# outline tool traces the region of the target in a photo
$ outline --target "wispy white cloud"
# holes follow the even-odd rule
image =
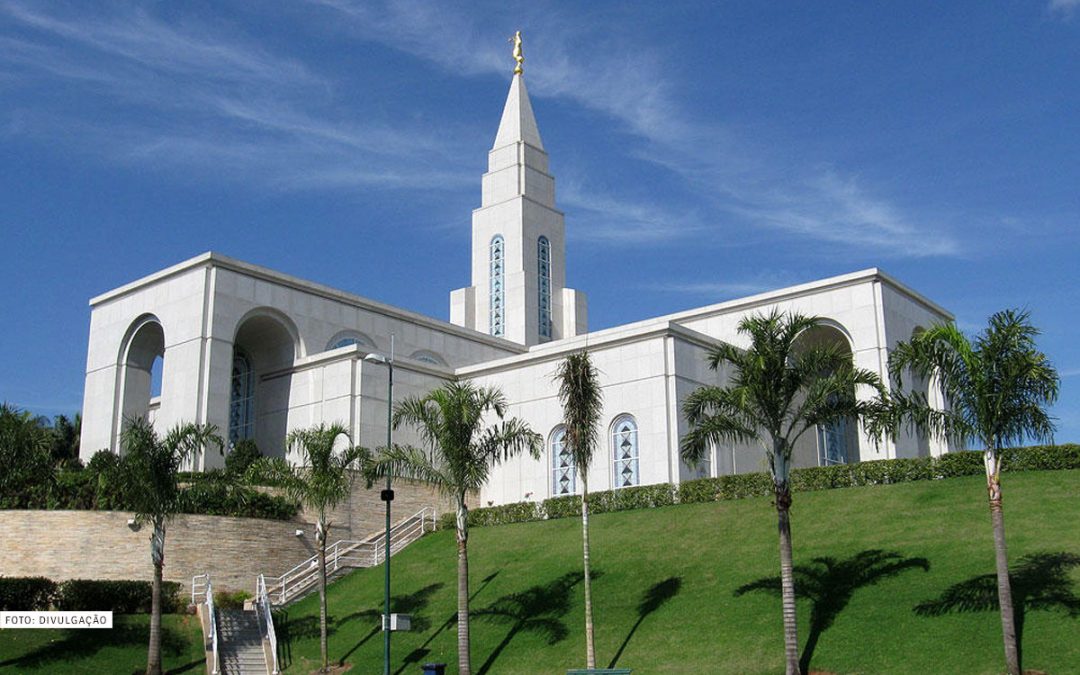
[[[1063,13],[1070,13],[1080,8],[1080,0],[1050,0],[1048,7],[1051,11]]]
[[[703,229],[703,225],[694,213],[676,213],[654,200],[644,201],[640,199],[616,198],[603,192],[586,188],[584,182],[571,179],[560,181],[559,194],[559,203],[574,211],[575,223],[569,235],[579,240],[631,244],[642,244],[655,243]]]
[[[815,166],[783,167],[718,123],[694,120],[671,89],[671,68],[653,50],[617,44],[605,36],[605,24],[575,16],[571,22],[556,12],[525,10],[513,18],[520,25],[532,27],[526,37],[526,73],[533,95],[562,98],[610,118],[634,142],[628,153],[662,166],[678,176],[711,211],[707,220],[715,225],[735,219],[750,225],[768,227],[812,240],[827,241],[892,257],[914,257],[959,254],[958,241],[939,224],[916,222],[853,175],[834,168],[824,171]],[[506,46],[490,39],[489,24],[511,24],[498,16],[481,26],[450,6],[391,1],[381,3],[346,0],[310,0],[314,4],[335,10],[361,38],[390,46],[456,74],[506,73],[510,63]],[[639,244],[699,233],[703,218],[683,216],[683,208],[657,201],[645,205],[635,198],[579,185],[560,193],[563,202],[591,221],[582,235]],[[578,44],[589,48],[586,57]],[[918,245],[899,246],[902,241]]]
[[[59,136],[120,161],[198,168],[204,173],[259,180],[283,189],[339,189],[357,186],[459,188],[477,177],[462,172],[459,158],[476,150],[466,142],[474,133],[439,133],[402,117],[382,122],[359,118],[336,97],[339,84],[297,60],[266,49],[233,25],[159,18],[149,9],[120,9],[82,14],[9,0],[0,9],[20,29],[15,36],[0,34],[0,72],[6,80],[61,82],[59,89],[82,87],[107,110],[96,114],[12,109],[4,123],[7,131],[53,139]],[[801,239],[832,242],[889,256],[955,255],[960,247],[952,236],[933,224],[917,222],[855,175],[837,168],[787,166],[718,123],[695,119],[672,86],[672,68],[656,50],[616,43],[599,18],[564,15],[572,9],[532,8],[470,14],[443,3],[311,0],[303,19],[326,31],[347,30],[352,38],[392,47],[455,76],[509,74],[509,46],[491,35],[527,25],[526,70],[533,95],[563,99],[611,121],[624,136],[626,154],[665,168],[684,187],[684,196],[661,192],[647,198],[626,188],[560,179],[560,199],[575,218],[574,236],[639,246],[740,227],[779,230]]]
[[[11,86],[45,85],[59,91],[86,90],[82,99],[103,107],[94,114],[54,108],[29,112],[14,107],[6,123],[7,132],[64,140],[119,161],[166,167],[197,167],[205,174],[253,179],[285,189],[341,188],[358,186],[447,188],[461,185],[464,177],[451,161],[454,134],[435,136],[432,131],[397,119],[393,123],[358,120],[335,99],[335,84],[298,61],[269,52],[240,33],[193,21],[167,22],[138,9],[83,15],[51,12],[16,2],[0,4],[0,15],[6,14],[20,30],[17,37],[0,35],[0,70],[7,72]]]
[[[1059,376],[1062,378],[1066,378],[1080,376],[1080,367],[1075,368],[1070,368],[1059,370]]]

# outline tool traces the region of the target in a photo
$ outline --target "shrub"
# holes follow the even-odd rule
[[[245,602],[253,597],[252,594],[246,591],[238,591],[232,592],[220,591],[214,593],[214,604],[216,608],[229,610],[238,609],[243,609]]]
[[[223,476],[216,479],[205,479],[192,484],[182,492],[180,512],[184,513],[283,520],[290,520],[299,512],[299,505],[282,496],[266,494],[253,489],[249,486],[232,484]]]
[[[589,493],[590,513],[603,513],[671,505],[675,503],[675,492],[672,485],[667,483],[623,488],[614,490]]]
[[[56,603],[57,609],[67,611],[112,611],[118,614],[134,614],[149,613],[151,609],[151,582],[135,580],[95,580],[77,579],[62,582],[58,587]],[[163,581],[161,593],[162,613],[179,613],[184,611],[186,603],[180,593],[180,583]]]
[[[248,470],[252,463],[262,457],[262,455],[253,439],[245,439],[238,441],[225,457],[225,469],[226,473],[236,476],[243,476]]]
[[[437,521],[436,528],[437,530],[456,529],[456,514],[453,510],[440,515]]]
[[[495,525],[542,520],[545,516],[540,503],[532,502],[520,502],[510,504],[473,510],[469,514],[469,527]],[[453,528],[455,514],[451,513],[450,524]]]
[[[42,577],[0,577],[0,611],[41,611],[49,609],[56,592],[56,583],[49,579]]]
[[[542,503],[542,507],[547,518],[551,519],[577,516],[581,516],[581,498],[577,494],[546,499]]]
[[[798,469],[792,471],[792,491],[807,491],[930,480],[969,475],[980,475],[984,472],[982,451],[951,452],[940,457],[907,458]],[[590,493],[591,512],[596,513],[662,506],[678,503],[696,503],[773,496],[773,481],[767,473],[757,472],[686,481],[677,486],[659,484]],[[473,526],[581,516],[581,498],[577,494],[546,499],[540,504],[527,502],[477,509],[470,512],[469,523]],[[1002,450],[1004,471],[1080,469],[1080,444],[1067,444],[1058,446],[1035,446]],[[440,527],[454,528],[454,513],[441,516]]]

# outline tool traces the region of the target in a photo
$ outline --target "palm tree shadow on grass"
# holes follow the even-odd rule
[[[431,596],[443,588],[444,584],[439,582],[424,587],[413,593],[399,596],[391,595],[391,607],[394,612],[411,615],[411,630],[423,632],[431,628],[431,620],[420,613],[429,605]],[[350,621],[359,620],[370,620],[373,624],[371,630],[348,650],[338,661],[339,665],[344,665],[346,659],[350,656],[361,646],[381,631],[382,608],[359,611],[346,616],[337,624],[340,628]]]
[[[929,572],[930,564],[927,559],[920,557],[905,558],[898,553],[873,549],[863,551],[842,561],[832,557],[815,557],[810,565],[798,565],[794,567],[794,576],[796,596],[812,602],[809,634],[799,663],[801,672],[808,672],[814,651],[823,633],[832,626],[838,616],[846,607],[858,589],[876,584],[882,580],[893,577],[907,570],[919,568]],[[734,592],[736,597],[752,591],[767,591],[777,596],[781,595],[781,577],[768,577],[743,585]]]
[[[510,626],[506,635],[490,654],[477,672],[480,675],[490,672],[496,660],[517,635],[522,632],[531,632],[546,638],[549,644],[555,644],[567,638],[568,630],[561,618],[571,610],[570,594],[572,589],[584,579],[583,571],[573,571],[565,574],[543,586],[537,585],[520,592],[503,596],[486,608],[474,611],[473,615],[479,620],[505,624]],[[598,578],[600,574],[593,570],[592,579]]]
[[[454,625],[457,619],[457,614],[455,610],[447,619],[421,646],[415,649],[404,657],[402,665],[395,671],[394,675],[401,675],[410,664],[418,663],[431,652],[428,648],[431,643],[440,633]],[[470,597],[470,601],[476,598],[498,575],[500,571],[496,571],[481,580],[479,587],[474,590]],[[424,630],[431,626],[429,624]]]
[[[679,593],[682,583],[682,577],[671,577],[655,584],[646,590],[638,606],[638,618],[608,665],[608,669],[613,669],[633,636],[648,615],[653,613],[669,600]]]
[[[287,609],[274,610],[274,621],[277,631],[278,643],[279,665],[284,668],[292,664],[292,645],[297,640],[318,638],[320,633],[318,615],[311,615],[290,619]],[[381,623],[382,607],[353,612],[339,619],[328,614],[327,627],[328,637],[342,630],[352,630],[350,624],[354,622],[361,623],[370,621],[372,625],[371,629],[337,660],[338,665],[344,665],[346,659],[360,647],[381,632]],[[431,627],[431,620],[419,614],[430,603],[430,597],[445,585],[440,582],[423,587],[411,594],[391,595],[391,605],[395,611],[411,615],[412,630],[425,631]]]
[[[0,670],[11,666],[14,672],[20,672],[25,669],[49,666],[52,672],[62,672],[63,668],[58,662],[72,662],[91,657],[103,648],[134,646],[146,647],[149,634],[149,626],[116,622],[111,630],[69,630],[60,638],[19,657],[0,661]],[[161,626],[161,648],[164,655],[177,656],[185,653],[189,645],[178,632],[169,627]],[[204,662],[200,660],[192,664],[188,664],[166,672],[175,673],[184,672]]]
[[[1021,557],[1011,570],[1009,576],[1012,590],[1018,659],[1022,665],[1022,641],[1025,616],[1028,610],[1059,610],[1074,618],[1080,618],[1080,599],[1073,590],[1069,574],[1070,568],[1080,566],[1080,555],[1064,552],[1042,552]],[[954,613],[1000,611],[996,572],[977,576],[950,586],[936,599],[921,603],[912,610],[918,615],[931,617]]]

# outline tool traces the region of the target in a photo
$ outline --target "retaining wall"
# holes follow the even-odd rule
[[[75,578],[100,579],[151,579],[152,573],[150,554],[150,528],[128,526],[132,514],[124,512],[0,510],[0,576],[43,576],[58,581]],[[188,593],[193,574],[210,573],[215,589],[253,591],[258,573],[276,576],[315,554],[314,518],[305,512],[292,521],[181,514],[167,524],[164,579],[181,583]],[[341,539],[363,539],[383,529],[384,511],[378,489],[368,490],[357,480],[349,499],[332,514],[328,543]],[[431,505],[440,513],[448,509],[447,501],[425,486],[395,484],[396,499],[393,504],[393,518],[395,522]],[[303,530],[303,536],[295,536],[298,529]]]

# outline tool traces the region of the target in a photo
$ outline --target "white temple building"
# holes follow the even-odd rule
[[[180,422],[213,423],[232,442],[251,437],[264,454],[284,456],[287,432],[323,422],[343,422],[356,442],[371,447],[382,445],[386,430],[387,369],[363,358],[371,352],[389,354],[394,335],[394,399],[426,392],[453,378],[499,387],[510,401],[509,415],[522,418],[547,439],[543,458],[520,457],[496,468],[480,499],[484,505],[541,499],[578,490],[578,476],[561,448],[561,410],[552,376],[560,359],[587,345],[601,374],[604,396],[604,439],[588,480],[598,490],[764,470],[762,452],[755,446],[715,447],[704,465],[688,467],[679,458],[679,442],[686,429],[680,402],[700,384],[723,384],[723,375],[707,369],[706,350],[720,341],[744,344],[735,327],[743,316],[776,308],[823,317],[823,325],[806,339],[836,342],[851,351],[856,364],[888,378],[886,363],[891,348],[926,326],[953,319],[948,311],[875,268],[589,333],[585,294],[567,287],[564,214],[556,208],[555,186],[523,76],[515,73],[483,178],[481,203],[472,218],[472,286],[450,292],[450,323],[213,253],[204,254],[92,298],[81,445],[84,461],[101,448],[117,451],[124,418],[147,414],[161,430]],[[948,450],[943,444],[912,436],[875,445],[852,424],[841,423],[804,436],[795,453],[796,467],[935,454]],[[196,469],[223,465],[223,456],[210,451],[196,460]],[[407,431],[399,431],[395,442],[416,441]],[[940,405],[939,396],[924,382],[919,385]]]

